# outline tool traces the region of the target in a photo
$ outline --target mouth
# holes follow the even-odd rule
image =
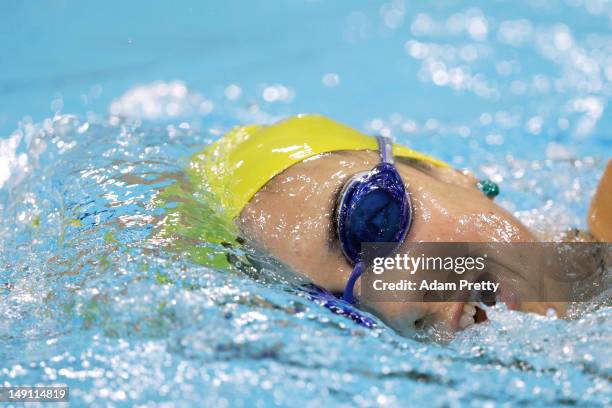
[[[473,325],[482,323],[488,320],[486,312],[483,308],[481,308],[479,302],[460,302],[455,308],[453,320],[455,330],[464,330]]]
[[[464,330],[476,324],[480,324],[489,320],[484,306],[492,307],[499,303],[503,303],[511,310],[518,310],[519,306],[516,293],[501,282],[497,293],[493,296],[489,293],[484,296],[480,296],[481,301],[460,302],[453,308],[452,315],[452,326],[457,331]]]

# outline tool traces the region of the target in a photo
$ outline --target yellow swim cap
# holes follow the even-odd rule
[[[233,218],[237,217],[248,202],[269,180],[289,167],[310,157],[327,152],[347,150],[379,150],[376,138],[364,134],[320,115],[302,115],[290,118],[270,126],[253,125],[234,128],[221,138],[203,151],[192,164],[197,172],[203,172],[212,193],[216,195],[227,215]],[[394,156],[418,160],[440,167],[448,167],[446,163],[406,147],[397,144],[392,147]]]

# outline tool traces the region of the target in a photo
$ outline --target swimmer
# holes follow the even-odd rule
[[[304,115],[285,120],[271,126],[255,125],[235,128],[196,157],[191,168],[208,181],[207,190],[215,194],[225,215],[234,220],[242,235],[277,258],[318,287],[372,313],[400,333],[409,333],[436,324],[455,332],[483,320],[483,311],[473,302],[370,302],[360,298],[360,243],[381,239],[397,243],[398,252],[415,242],[537,242],[534,233],[493,201],[499,190],[494,183],[477,180],[471,173],[457,171],[444,162],[404,146],[392,144],[388,139],[371,137],[322,116]],[[592,237],[604,242],[612,241],[612,166],[610,162],[588,213],[588,223]],[[562,303],[524,302],[512,305],[513,309],[544,314],[552,307],[561,317],[566,311]],[[386,196],[359,203],[359,195],[373,185],[384,186]],[[383,200],[384,216],[372,215]],[[363,226],[366,218],[375,230]]]

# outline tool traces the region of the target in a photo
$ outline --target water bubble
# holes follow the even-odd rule
[[[450,34],[454,34],[455,35],[460,33],[466,29],[467,23],[467,19],[464,13],[455,13],[447,18],[446,22],[446,26]]]
[[[425,59],[428,55],[428,49],[427,45],[413,40],[411,40],[405,43],[405,48],[409,54],[414,58],[419,59]]]
[[[478,17],[473,17],[468,20],[467,25],[467,30],[469,34],[474,40],[481,41],[485,40],[488,34],[488,26],[487,22],[485,18],[481,16],[476,16]]]
[[[433,20],[428,14],[424,13],[418,13],[411,25],[411,30],[412,34],[416,36],[421,36],[433,33],[432,32],[433,26]]]
[[[60,97],[52,100],[50,107],[51,111],[55,112],[56,113],[61,111],[64,105],[63,99]]]
[[[499,61],[496,65],[496,70],[500,75],[505,76],[509,76],[512,72],[512,63],[509,61]]]
[[[478,50],[475,46],[470,44],[465,46],[460,49],[459,53],[462,59],[466,61],[467,62],[471,62],[477,59],[478,57]]]
[[[384,122],[380,119],[376,118],[371,121],[369,125],[370,128],[375,131],[380,131],[384,125]]]
[[[322,80],[321,80],[323,84],[324,85],[328,87],[334,87],[338,86],[340,82],[340,78],[338,74],[334,73],[328,73],[323,75]]]
[[[432,80],[436,85],[440,86],[444,86],[448,84],[449,77],[447,72],[443,69],[439,69],[434,72],[432,76]]]
[[[538,116],[532,116],[527,122],[525,126],[526,130],[531,133],[534,134],[538,134],[542,131],[543,119],[542,117]]]
[[[395,0],[383,4],[380,8],[380,14],[386,27],[392,29],[396,29],[400,27],[403,23],[406,10],[405,4],[404,0]]]
[[[417,129],[417,125],[415,121],[413,120],[406,120],[402,125],[402,131],[406,132],[407,133],[412,133],[416,131]]]
[[[100,84],[96,84],[92,86],[91,86],[89,94],[91,98],[98,98],[101,96],[103,89],[103,88]]]
[[[564,51],[568,50],[572,47],[573,41],[571,34],[568,27],[563,25],[555,27],[554,38],[554,44],[560,51]]]
[[[486,126],[487,125],[491,124],[493,120],[493,116],[489,113],[486,112],[481,114],[479,119],[481,124]]]
[[[517,20],[506,20],[501,23],[498,30],[497,35],[498,40],[503,43],[516,47],[519,47],[531,40],[533,33],[533,27],[531,21],[524,19]]]
[[[235,100],[239,99],[242,94],[242,90],[239,86],[234,84],[230,84],[230,85],[226,87],[224,93],[226,98],[231,101],[235,101]]]
[[[566,130],[568,129],[570,124],[568,119],[566,118],[559,118],[557,122],[557,126],[562,130]]]
[[[290,102],[293,98],[293,92],[287,87],[283,85],[272,85],[270,86],[266,86],[263,91],[262,94],[263,99],[267,102]]]

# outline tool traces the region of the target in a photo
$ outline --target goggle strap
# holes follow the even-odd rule
[[[355,285],[357,281],[365,270],[365,266],[363,262],[359,262],[355,264],[355,265],[353,270],[350,275],[345,287],[343,294],[343,300],[350,304],[354,304],[355,302],[354,296],[353,294]]]
[[[393,149],[393,143],[389,137],[381,136],[377,136],[377,138],[381,160],[384,163],[394,164]]]

